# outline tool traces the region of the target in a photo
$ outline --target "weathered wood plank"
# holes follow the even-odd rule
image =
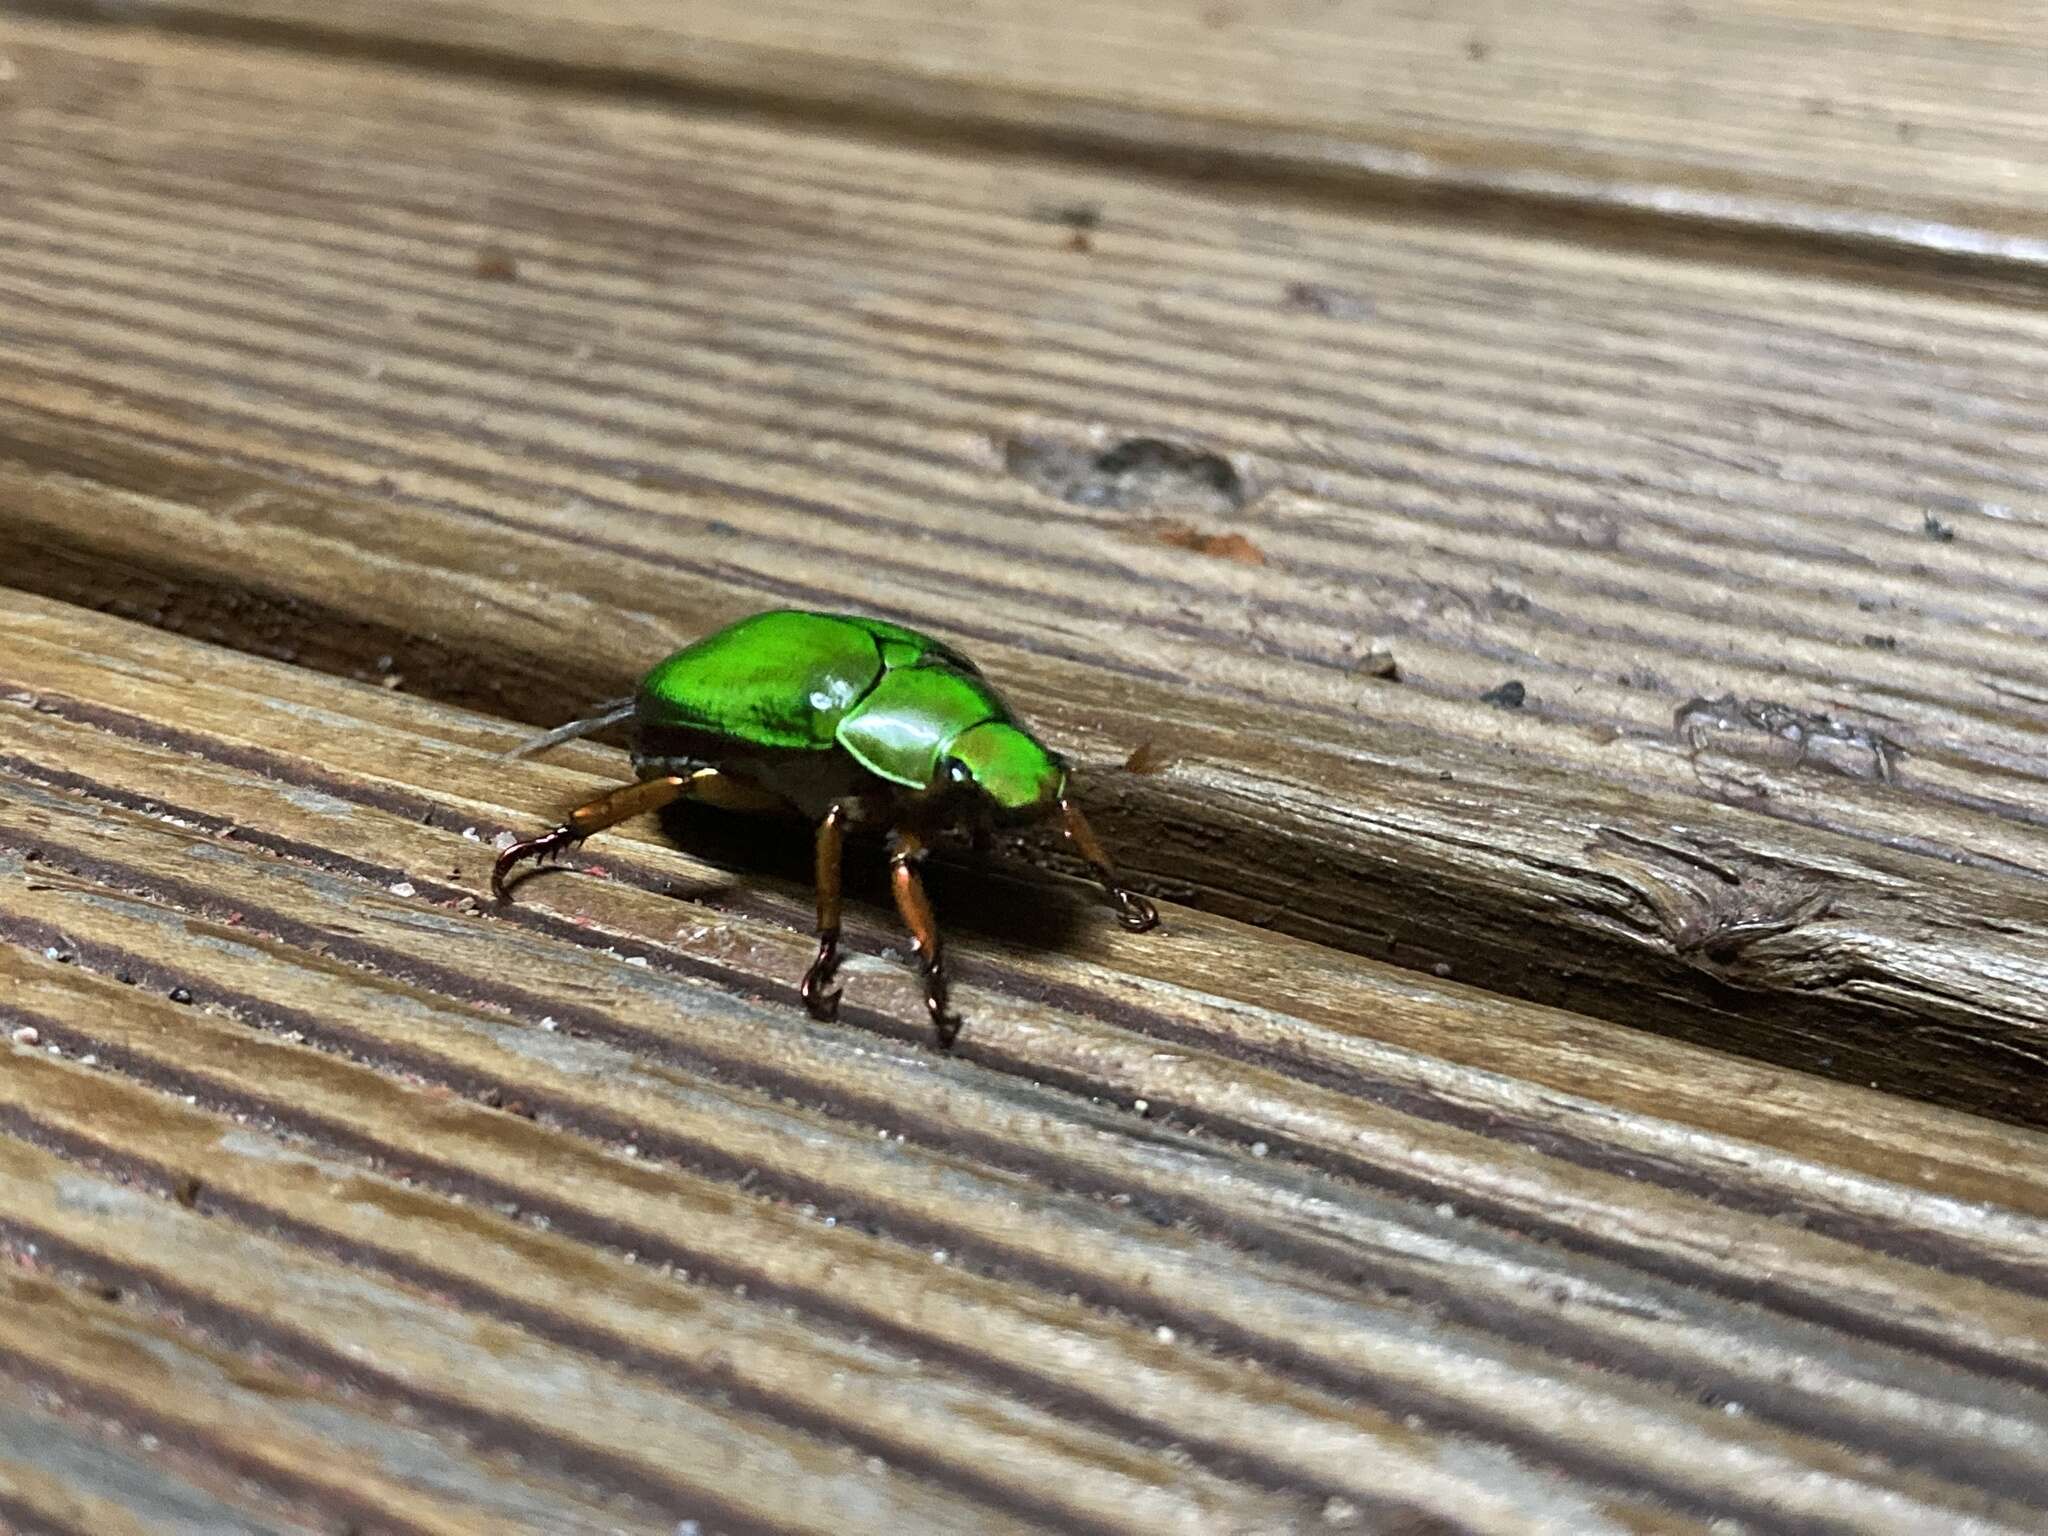
[[[828,5],[708,0],[556,4],[541,0],[127,0],[114,15],[167,28],[382,54],[443,66],[805,112],[817,116],[1162,164],[1307,176],[1378,195],[1504,200],[1524,224],[1552,209],[1638,217],[1868,243],[1938,259],[1985,257],[2037,269],[2048,261],[2040,220],[2048,207],[2048,76],[2038,6],[1964,0],[1911,8],[1769,0],[1701,8],[1626,0],[1571,0],[1527,14],[1478,0],[1418,7],[1380,0],[1302,6],[1294,0],[1114,0],[1082,6],[1054,0],[966,8],[940,0],[852,0]],[[91,17],[108,14],[99,0],[31,0],[24,10]]]
[[[388,656],[410,686],[539,720],[619,686],[676,638],[778,597],[886,610],[982,644],[1032,711],[1097,769],[1152,738],[1168,771],[1095,780],[1140,868],[1157,887],[1304,934],[1811,1068],[2024,1119],[2043,1117],[2048,974],[2039,560],[2048,550],[2031,455],[2048,325],[1998,302],[1718,269],[1197,193],[1037,163],[1010,166],[557,97],[541,116],[520,93],[84,30],[15,24],[0,205],[6,229],[1,541],[10,580],[345,669]],[[1030,216],[1041,198],[1113,204],[1088,256]],[[1215,460],[1144,451],[1072,470],[1048,444],[1170,440],[1227,450]],[[1698,749],[1673,738],[1674,709],[1722,693],[1771,709],[1734,710]],[[1236,535],[1264,553],[1258,568],[1182,546]],[[1505,675],[1528,681],[1526,708],[1480,702]],[[1374,644],[1393,646],[1401,682],[1363,675]],[[1775,731],[1804,719],[1803,752]]]
[[[80,1211],[39,1192],[13,1213],[89,1277],[138,1266],[151,1306],[309,1361],[412,1295],[456,1301],[507,1359],[550,1357],[549,1381],[604,1377],[668,1452],[703,1411],[760,1448],[777,1433],[888,1464],[867,1492],[896,1501],[940,1496],[1101,1529],[1184,1529],[1218,1517],[1286,1523],[1336,1500],[1434,1514],[1458,1529],[1678,1529],[1729,1512],[1766,1531],[1831,1520],[1878,1531],[2030,1529],[2048,1476],[2048,1177],[2040,1137],[1736,1062],[1325,952],[1331,1015],[1275,999],[1304,946],[1177,908],[1154,945],[1091,919],[1027,944],[974,934],[958,941],[969,1030],[953,1060],[929,1052],[901,966],[855,964],[844,1024],[815,1026],[792,1004],[808,918],[793,881],[717,868],[630,831],[604,846],[609,878],[536,878],[496,917],[465,911],[499,826],[539,821],[617,763],[593,747],[558,765],[497,763],[502,724],[14,596],[0,653],[40,686],[0,690],[0,1013],[39,1034],[0,1074],[12,1187],[43,1192],[69,1167],[128,1179],[122,1199]],[[373,1402],[456,1392],[457,1334],[407,1323],[359,1358]],[[602,1428],[601,1409],[495,1395],[538,1441],[521,1454],[535,1477]],[[1408,1044],[1459,1031],[1485,1069]],[[1178,1445],[1193,1464],[1167,1474],[1131,1438]],[[718,1406],[680,1408],[697,1383],[716,1383]]]
[[[197,1245],[214,1242],[218,1229],[164,1201],[22,1144],[35,1125],[15,1112],[44,1071],[31,1050],[15,1047],[4,1076],[10,1135],[0,1141],[8,1192],[4,1236],[17,1269],[0,1290],[0,1522],[14,1503],[23,1530],[60,1529],[115,1536],[126,1513],[138,1531],[244,1536],[355,1530],[465,1536],[482,1516],[516,1529],[547,1529],[582,1535],[656,1528],[609,1502],[539,1487],[508,1465],[364,1407],[341,1370],[281,1369],[237,1348],[212,1347],[150,1315],[174,1304],[146,1276],[180,1245],[174,1234],[183,1223]],[[77,1267],[59,1228],[119,1228],[125,1217],[172,1239],[160,1253],[143,1237],[88,1279]],[[203,1334],[222,1320],[189,1318]],[[65,1214],[57,1224],[39,1219],[50,1208]],[[257,1287],[244,1284],[244,1306]]]

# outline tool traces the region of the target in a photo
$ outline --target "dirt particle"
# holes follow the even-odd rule
[[[1473,37],[1465,43],[1465,57],[1474,62],[1483,62],[1489,58],[1492,52],[1491,45],[1481,38]]]
[[[1932,511],[1928,511],[1923,514],[1922,529],[1924,536],[1933,541],[1944,543],[1953,542],[1956,536],[1954,527],[1945,523]]]
[[[1374,646],[1357,659],[1354,669],[1364,675],[1391,681],[1401,681],[1397,659],[1391,650]]]
[[[1510,679],[1481,695],[1481,701],[1503,709],[1518,710],[1525,706],[1527,699],[1527,689],[1520,680]]]
[[[178,986],[171,989],[168,994],[169,1000],[175,1004],[188,1005],[192,1003],[194,999],[191,991],[183,986]]]
[[[1265,554],[1250,540],[1240,533],[1208,533],[1185,524],[1163,523],[1154,525],[1147,531],[1161,543],[1214,558],[1229,560],[1246,565],[1261,566],[1267,563]]]
[[[24,1046],[34,1046],[39,1044],[41,1040],[39,1031],[34,1026],[21,1026],[11,1032],[10,1038],[14,1044]]]
[[[1100,205],[1087,203],[1061,205],[1042,205],[1033,209],[1032,217],[1041,222],[1057,224],[1079,232],[1089,232],[1101,228],[1103,211]]]
[[[1243,477],[1228,458],[1201,446],[1152,437],[1127,438],[1107,448],[1050,436],[1022,434],[1010,438],[1003,448],[1007,471],[1047,494],[1078,506],[1188,516],[1221,516],[1241,510],[1251,498]]]
[[[1895,635],[1887,634],[1867,633],[1862,636],[1862,644],[1868,648],[1891,651],[1897,651],[1899,643]]]
[[[203,1184],[197,1176],[185,1175],[178,1179],[172,1189],[172,1195],[178,1204],[188,1209],[196,1208],[203,1192]]]
[[[1373,314],[1373,303],[1363,296],[1337,287],[1309,281],[1297,281],[1288,284],[1284,292],[1284,304],[1290,309],[1331,318],[1353,319]]]
[[[498,282],[516,282],[520,275],[519,264],[514,254],[502,246],[486,245],[478,250],[473,267],[474,275],[483,280]]]
[[[1178,761],[1170,752],[1159,746],[1156,739],[1148,738],[1134,749],[1124,761],[1124,771],[1143,775],[1156,774],[1164,771]]]

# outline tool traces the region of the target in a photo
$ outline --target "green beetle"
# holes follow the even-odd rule
[[[950,645],[908,628],[866,617],[778,609],[745,619],[670,656],[645,676],[636,695],[522,745],[516,757],[630,721],[636,782],[578,808],[552,831],[504,849],[493,871],[493,893],[506,900],[508,874],[523,860],[544,857],[620,821],[687,797],[730,809],[801,814],[816,824],[817,950],[800,988],[808,1010],[822,1021],[837,1016],[842,846],[849,824],[878,821],[890,830],[891,889],[920,959],[927,1010],[941,1046],[949,1048],[961,1026],[948,1007],[940,937],[918,870],[933,832],[963,823],[975,831],[1060,816],[1066,836],[1100,879],[1126,928],[1145,932],[1159,921],[1153,904],[1118,882],[1103,850],[1069,796],[1067,765],[1025,729],[974,664]]]

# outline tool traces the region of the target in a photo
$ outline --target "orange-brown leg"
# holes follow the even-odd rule
[[[921,839],[910,832],[896,831],[890,859],[892,891],[900,914],[912,937],[923,975],[926,1007],[941,1049],[951,1049],[962,1022],[949,1012],[941,942],[934,914],[916,867],[927,851]]]
[[[1135,932],[1147,931],[1158,925],[1158,912],[1151,901],[1120,884],[1105,852],[1078,808],[1069,800],[1063,798],[1060,803],[1065,833],[1104,887],[1124,927]]]
[[[835,804],[820,822],[816,838],[816,886],[818,953],[801,982],[801,995],[812,1018],[827,1022],[837,1017],[840,991],[831,987],[839,962],[841,875],[844,833],[848,818],[845,806]]]
[[[538,837],[515,844],[500,855],[493,869],[491,888],[499,901],[508,899],[507,877],[518,864],[529,859],[543,859],[582,840],[591,834],[636,815],[654,811],[694,791],[700,781],[716,775],[707,768],[687,777],[669,776],[640,781],[617,789],[572,811],[568,820]]]

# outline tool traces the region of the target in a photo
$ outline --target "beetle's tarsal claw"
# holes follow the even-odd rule
[[[1112,901],[1116,908],[1119,920],[1125,928],[1133,932],[1147,932],[1156,927],[1159,921],[1158,909],[1150,900],[1127,888],[1111,885],[1109,892]]]
[[[924,990],[924,1000],[938,1046],[943,1050],[951,1050],[964,1022],[949,1010],[947,981],[942,964],[923,963],[920,956]]]
[[[494,896],[500,903],[509,900],[508,877],[519,864],[530,859],[541,863],[579,840],[581,836],[573,826],[565,823],[540,836],[517,843],[503,851],[494,864],[491,883]]]
[[[816,957],[806,972],[800,987],[801,996],[811,1017],[821,1022],[831,1022],[837,1019],[842,990],[831,985],[838,967],[839,956],[836,936],[821,939]]]
[[[940,1049],[950,1051],[953,1047],[964,1022],[958,1015],[948,1011],[944,996],[943,983],[936,994],[927,989],[926,1006],[932,1025],[936,1042]]]

